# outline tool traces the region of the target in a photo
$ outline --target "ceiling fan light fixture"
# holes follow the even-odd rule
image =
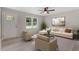
[[[43,15],[48,15],[50,13],[47,13],[46,11],[41,14]]]
[[[43,15],[47,14],[51,14],[48,12],[53,11],[55,11],[55,9],[48,9],[48,7],[46,7],[42,10],[39,10],[42,12],[39,14],[45,14]]]
[[[46,10],[43,14],[47,14]]]

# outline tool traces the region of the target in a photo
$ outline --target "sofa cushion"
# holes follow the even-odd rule
[[[73,31],[71,29],[67,28],[65,30],[66,33],[71,33]]]

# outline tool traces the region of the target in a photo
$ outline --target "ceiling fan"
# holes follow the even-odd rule
[[[49,9],[49,7],[45,7],[45,8],[42,9],[44,10],[39,10],[42,12],[39,14],[45,13],[49,14],[50,11],[55,11],[55,9]]]

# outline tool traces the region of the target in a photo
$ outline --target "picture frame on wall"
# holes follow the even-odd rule
[[[65,26],[65,17],[54,17],[52,20],[52,25],[55,26]]]

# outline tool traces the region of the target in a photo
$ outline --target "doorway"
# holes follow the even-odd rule
[[[2,28],[3,32],[2,30],[3,41],[5,38],[5,40],[11,38],[17,37],[17,17],[15,13],[9,11],[3,10],[2,11]]]

